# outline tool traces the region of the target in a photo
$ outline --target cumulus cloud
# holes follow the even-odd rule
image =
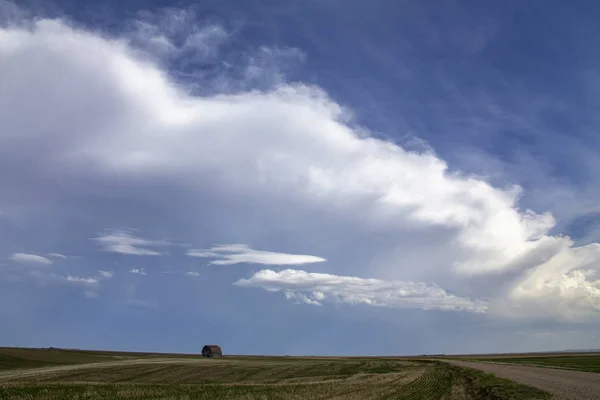
[[[570,319],[584,321],[597,315],[600,311],[600,278],[598,274],[598,261],[600,257],[600,244],[595,243],[584,246],[566,249],[551,259],[528,271],[522,280],[512,287],[508,293],[506,301],[499,302],[496,306],[498,314],[502,314],[534,317],[548,314],[549,308],[560,315],[569,315]]]
[[[15,262],[28,264],[47,265],[53,264],[52,260],[45,257],[33,254],[21,253],[14,253],[9,259]]]
[[[303,303],[312,305],[321,306],[321,305],[320,301],[324,299],[319,300],[315,297],[308,296],[304,294],[287,290],[283,292],[286,298],[286,299],[291,300],[296,303],[299,304]]]
[[[309,255],[301,255],[255,250],[244,244],[233,244],[231,245],[223,245],[215,246],[207,250],[189,250],[186,254],[193,257],[212,258],[216,258],[208,264],[219,265],[232,265],[241,263],[245,263],[269,265],[297,265],[324,262],[327,259]]]
[[[133,274],[146,275],[146,272],[144,268],[132,268],[129,272]]]
[[[234,285],[249,287],[260,287],[268,291],[283,291],[286,298],[297,302],[318,305],[325,301],[352,304],[362,304],[379,307],[400,308],[415,308],[427,310],[440,310],[467,311],[481,313],[486,312],[487,306],[483,301],[466,299],[449,294],[440,287],[420,282],[387,281],[376,279],[367,279],[355,277],[341,276],[287,269],[279,272],[271,270],[262,270],[256,273],[251,278],[238,280]]]
[[[112,231],[103,234],[93,239],[94,240],[104,247],[105,251],[129,255],[146,256],[158,256],[163,254],[153,249],[150,249],[154,247],[167,245],[169,243],[162,241],[154,241],[138,237],[127,231]]]
[[[282,209],[302,222],[301,216],[311,215],[310,221],[341,221],[366,237],[386,238],[380,245],[375,239],[360,246],[375,260],[360,266],[366,276],[392,275],[394,280],[356,281],[342,275],[308,275],[319,284],[286,287],[284,283],[308,273],[290,271],[272,290],[281,290],[294,301],[322,303],[328,299],[394,307],[480,309],[479,303],[464,298],[488,296],[490,311],[499,314],[504,307],[510,315],[597,319],[600,259],[596,244],[576,248],[569,237],[550,234],[555,222],[551,214],[519,208],[520,187],[495,187],[482,178],[454,171],[432,151],[415,152],[371,136],[367,130],[354,127],[351,114],[317,87],[282,82],[272,90],[195,96],[173,83],[165,69],[141,57],[128,41],[110,40],[91,32],[73,29],[61,21],[40,19],[26,26],[0,28],[0,54],[3,79],[11,84],[0,86],[0,171],[15,171],[17,164],[25,182],[45,182],[58,175],[81,196],[103,198],[95,184],[114,190],[113,184],[138,188],[178,187],[188,199],[180,216],[193,213],[198,196],[210,191],[216,198],[263,199],[263,215],[283,215]],[[241,246],[193,252],[188,255],[214,258],[212,264],[256,263],[282,265],[324,261],[318,257],[272,253]],[[157,256],[165,243],[141,238],[128,231],[112,231],[94,238],[106,251],[123,254]],[[32,194],[36,186],[21,188],[10,175],[0,173],[0,183],[7,183],[16,194]],[[436,286],[405,282],[407,274],[420,275],[416,281],[442,282],[455,296]],[[322,236],[331,242],[350,231],[332,231],[324,223]],[[252,284],[279,273],[266,270],[242,284]],[[467,284],[478,277],[485,277],[486,289]],[[42,256],[26,255],[29,262],[52,263]],[[343,269],[347,258],[337,266],[331,256],[327,268]],[[477,295],[462,297],[455,287]],[[314,231],[303,232],[306,241],[311,242]],[[341,238],[331,252],[347,245]],[[141,194],[136,204],[151,200]],[[344,257],[347,250],[337,250],[338,257]],[[379,296],[383,292],[391,294],[389,299]],[[94,184],[80,186],[90,179]],[[154,195],[161,189],[145,192]]]

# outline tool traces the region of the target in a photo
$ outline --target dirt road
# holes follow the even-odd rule
[[[554,399],[561,400],[596,400],[600,399],[600,374],[587,372],[547,368],[526,366],[473,362],[450,360],[441,360],[457,366],[475,368],[488,373],[492,373],[499,377],[511,380],[547,391],[554,395]]]

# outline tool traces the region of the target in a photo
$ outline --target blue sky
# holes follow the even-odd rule
[[[0,312],[2,345],[196,352],[206,343],[219,343],[228,354],[404,354],[555,350],[600,347],[600,236],[597,180],[599,143],[596,134],[599,91],[597,3],[449,1],[441,5],[415,1],[313,1],[99,2],[83,7],[76,1],[0,1]]]

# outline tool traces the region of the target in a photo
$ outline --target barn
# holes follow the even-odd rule
[[[219,345],[205,345],[202,350],[202,356],[205,357],[221,357],[222,355],[222,351]]]

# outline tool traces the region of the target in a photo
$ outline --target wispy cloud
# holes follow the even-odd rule
[[[96,292],[91,290],[87,290],[85,291],[84,292],[84,296],[89,299],[95,299],[99,297],[99,294]]]
[[[57,274],[53,272],[49,272],[46,270],[32,269],[24,273],[21,277],[31,281],[38,285],[43,286],[60,282],[66,282],[66,279],[60,278]]]
[[[144,268],[132,268],[129,272],[133,274],[146,275],[146,272]]]
[[[162,59],[162,58],[189,63],[199,63],[208,64],[216,62],[220,45],[227,40],[229,34],[221,25],[215,24],[201,26],[197,25],[197,17],[192,10],[184,10],[169,9],[154,13],[145,13],[144,18],[135,20],[131,23],[131,29],[129,33],[130,39],[135,46],[140,47]]]
[[[92,239],[104,247],[105,251],[122,254],[142,256],[158,256],[163,254],[150,248],[168,245],[168,242],[145,239],[134,235],[130,232],[125,230],[117,230],[105,233],[97,237]]]
[[[326,259],[320,257],[309,255],[301,255],[255,250],[244,244],[234,244],[230,245],[219,245],[206,250],[189,250],[186,255],[194,257],[212,258],[216,259],[208,263],[215,265],[230,265],[244,263],[270,265],[297,265],[324,262]]]
[[[104,271],[100,270],[102,271],[98,271],[98,275],[94,276],[84,277],[79,276],[75,276],[69,275],[61,280],[70,284],[82,286],[85,289],[83,294],[86,298],[93,299],[101,297],[98,292],[101,288],[101,283],[112,278],[114,276],[113,272],[109,271]]]
[[[197,272],[190,271],[185,273],[186,276],[195,277],[199,277],[201,274],[198,272]]]
[[[66,281],[78,284],[84,284],[93,285],[98,284],[102,281],[105,281],[113,278],[114,274],[112,271],[104,271],[100,270],[102,271],[98,271],[98,275],[89,277],[72,276],[70,275],[63,279],[67,280]]]
[[[153,310],[157,310],[158,308],[157,304],[151,301],[142,300],[137,297],[136,288],[134,284],[129,284],[125,287],[126,297],[125,304],[140,309]]]
[[[99,279],[96,277],[87,277],[71,276],[67,276],[65,279],[70,282],[77,284],[94,285],[99,283]]]
[[[29,264],[48,265],[53,264],[52,260],[45,257],[33,254],[23,253],[14,253],[9,259],[15,262]]]
[[[69,258],[68,257],[62,254],[58,253],[49,253],[48,256],[56,258],[65,259]]]
[[[257,272],[251,278],[238,280],[234,285],[249,287],[260,287],[268,291],[283,291],[287,299],[297,302],[315,305],[319,305],[326,301],[353,304],[365,304],[371,306],[395,308],[414,308],[428,310],[440,310],[467,311],[479,313],[486,312],[487,306],[485,302],[451,295],[438,286],[421,282],[389,281],[309,272],[289,269],[278,272],[269,269]]]

